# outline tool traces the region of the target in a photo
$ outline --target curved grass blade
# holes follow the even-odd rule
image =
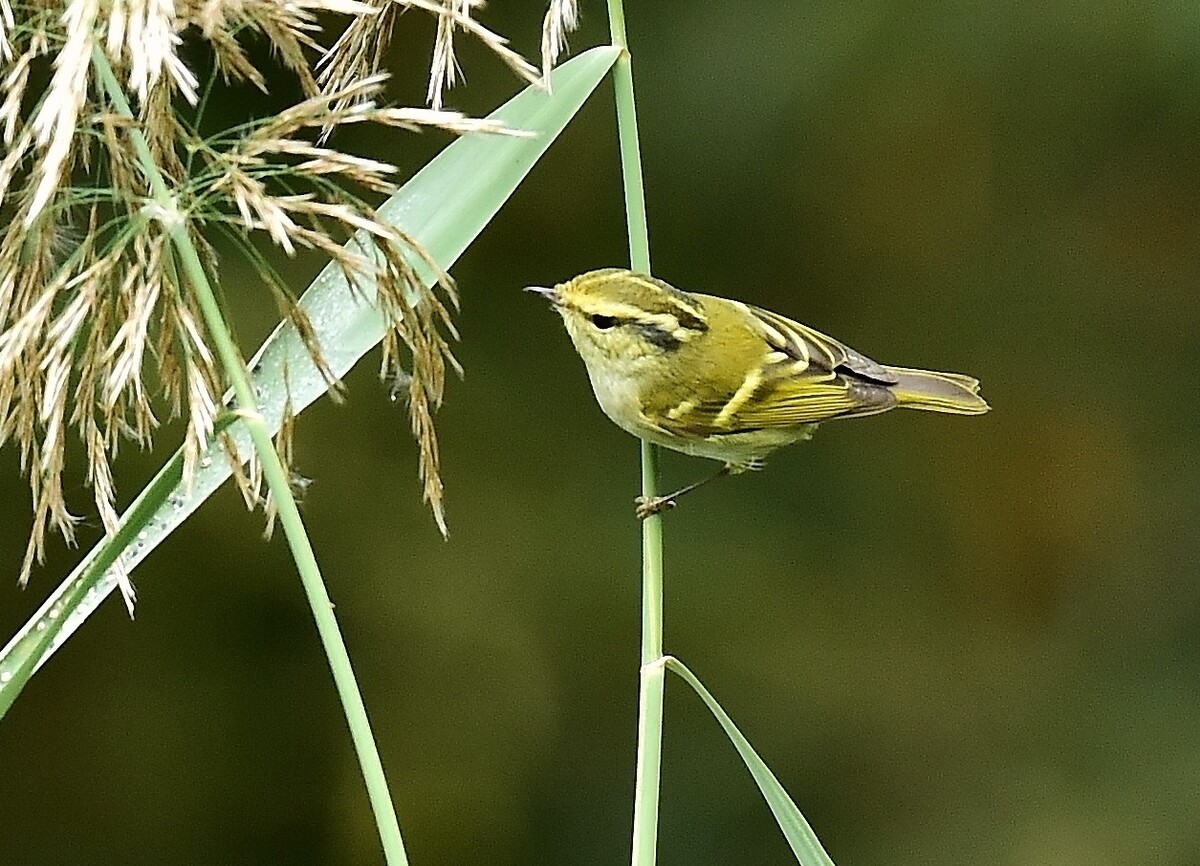
[[[749,770],[771,810],[798,862],[803,866],[835,866],[817,838],[814,832],[787,792],[716,700],[682,662],[670,655],[663,658],[664,666],[681,677],[694,689],[717,719]]]
[[[477,136],[457,139],[415,175],[380,210],[381,216],[419,241],[444,270],[449,268],[492,218],[607,73],[620,51],[614,47],[599,47],[583,53],[553,71],[551,93],[529,87],[489,116],[509,127],[534,133],[531,137]],[[231,475],[232,469],[221,443],[213,440],[189,489],[182,482],[182,453],[176,453],[125,512],[118,533],[95,546],[0,653],[0,719],[4,716],[31,675],[65,642],[117,585],[111,566],[120,558],[130,572]],[[340,270],[331,264],[318,276],[300,300],[312,322],[330,368],[340,377],[383,338],[386,323],[371,302],[371,291],[350,291]],[[260,412],[273,432],[279,428],[287,402],[297,414],[326,392],[327,386],[292,325],[284,321],[267,340],[251,362]],[[248,436],[232,412],[221,421],[242,455],[252,454]]]

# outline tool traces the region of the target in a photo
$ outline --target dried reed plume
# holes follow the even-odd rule
[[[442,92],[459,77],[453,38],[459,30],[479,39],[520,76],[533,81],[538,72],[477,21],[478,0],[61,0],[0,0],[0,259],[0,445],[14,441],[31,485],[33,524],[19,580],[44,558],[48,530],[73,543],[76,522],[63,493],[68,437],[72,429],[82,442],[95,508],[107,533],[117,530],[118,514],[111,464],[123,439],[147,446],[161,416],[186,416],[186,472],[190,475],[211,437],[229,380],[211,348],[211,326],[179,261],[181,243],[194,248],[214,285],[219,271],[204,231],[221,228],[243,248],[307,343],[314,361],[334,383],[303,310],[244,236],[256,229],[288,255],[300,249],[321,250],[341,267],[352,287],[372,286],[391,327],[384,342],[384,373],[406,384],[424,492],[444,532],[443,499],[433,415],[442,399],[446,367],[457,368],[448,343],[455,335],[449,312],[458,302],[453,285],[412,239],[388,224],[350,189],[387,194],[395,191],[394,166],[330,148],[319,136],[347,123],[371,123],[408,129],[435,126],[457,133],[502,130],[441,108]],[[178,53],[183,33],[198,34],[212,51],[214,73],[229,87],[267,87],[243,46],[251,34],[268,39],[280,63],[298,82],[306,98],[269,119],[204,139],[196,131],[206,89]],[[408,8],[434,14],[438,20],[427,110],[379,106],[384,48],[400,13]],[[558,46],[574,20],[574,4],[554,1],[543,42]],[[317,15],[340,15],[345,28],[327,53],[321,49]],[[414,270],[415,261],[433,268],[438,283],[427,287]],[[242,480],[251,502],[262,501],[252,472]],[[373,243],[342,245],[358,232]],[[132,611],[133,589],[124,577],[122,588]]]

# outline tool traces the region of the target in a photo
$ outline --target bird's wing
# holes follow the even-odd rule
[[[779,315],[750,305],[743,305],[767,346],[763,363],[749,373],[736,389],[711,399],[686,400],[655,415],[651,422],[674,435],[708,437],[820,422],[831,418],[876,413],[892,407],[897,400],[887,387],[899,381],[891,371],[833,338]]]
[[[743,305],[769,345],[775,350],[783,352],[795,360],[803,360],[827,372],[856,374],[866,380],[885,385],[896,384],[899,380],[888,369],[839,341],[802,324],[767,310],[749,305]]]

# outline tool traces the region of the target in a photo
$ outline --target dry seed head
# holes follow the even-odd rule
[[[456,75],[453,38],[459,32],[478,38],[524,78],[536,81],[537,71],[476,19],[478,0],[292,0],[66,0],[62,6],[0,0],[0,203],[8,220],[0,230],[0,444],[13,439],[30,480],[34,518],[21,579],[44,557],[47,529],[72,541],[75,521],[64,495],[65,442],[72,428],[86,447],[88,484],[104,530],[115,532],[119,515],[111,465],[122,439],[147,444],[162,415],[186,417],[185,475],[192,477],[209,445],[226,390],[196,297],[177,263],[169,230],[183,228],[213,281],[217,272],[214,253],[199,232],[202,226],[229,226],[246,249],[245,230],[261,229],[288,255],[305,247],[325,252],[339,265],[353,291],[371,291],[393,326],[384,341],[384,375],[407,383],[412,429],[419,443],[421,479],[438,525],[446,531],[433,415],[442,400],[446,369],[460,369],[449,348],[455,334],[449,310],[458,305],[452,282],[411,237],[383,222],[373,208],[329,182],[335,178],[374,192],[394,192],[394,166],[310,142],[312,135],[344,123],[379,123],[411,130],[433,125],[455,132],[512,132],[450,111],[378,106],[384,78],[374,74],[399,11],[412,7],[438,16],[435,103]],[[266,86],[238,41],[247,33],[265,35],[309,97],[233,138],[201,141],[177,112],[182,103],[197,101],[197,81],[178,56],[179,34],[191,26],[206,36],[225,81]],[[331,385],[335,380],[307,318],[289,291],[254,252],[268,285]],[[351,22],[321,65],[325,92],[319,92],[310,58],[318,48],[317,13],[349,14]],[[153,197],[135,141],[140,135],[169,190],[170,200]],[[51,72],[44,95],[27,92],[39,65]],[[242,489],[261,502],[261,480],[251,466]],[[129,605],[134,592],[119,562],[116,571]],[[279,451],[289,453],[290,422],[280,430]],[[113,94],[108,68],[132,105]],[[413,263],[437,279],[427,286]]]
[[[143,103],[148,98],[150,91],[165,72],[177,89],[191,105],[196,103],[198,81],[178,56],[177,49],[181,41],[176,29],[179,23],[174,1],[170,0],[109,0],[109,13],[105,51],[112,62],[128,64],[127,84]]]
[[[481,0],[443,0],[439,3],[428,0],[403,0],[406,6],[428,11],[439,16],[437,34],[435,41],[427,100],[433,109],[441,108],[443,91],[453,87],[461,73],[454,52],[454,33],[460,29],[476,37],[521,77],[535,85],[540,83],[537,70],[520,55],[508,47],[508,40],[483,26],[471,15],[472,9],[482,6]]]
[[[94,43],[98,5],[97,0],[71,0],[63,17],[66,24],[66,42],[54,60],[54,74],[44,99],[29,125],[32,141],[26,140],[27,146],[35,144],[42,153],[34,168],[35,187],[26,212],[24,224],[28,229],[40,215],[56,191],[62,176],[67,169],[77,128],[77,120],[87,98],[92,47]],[[0,199],[4,190],[0,186]]]
[[[470,22],[472,8],[481,5],[477,0],[441,0],[445,14],[439,14],[431,64],[431,72],[426,101],[435,109],[440,109],[443,91],[453,88],[462,74],[455,55],[454,44],[454,35],[458,21]]]
[[[9,38],[9,34],[15,27],[15,17],[9,0],[0,0],[0,60],[10,60],[12,56],[12,47]]]
[[[551,0],[544,20],[541,43],[542,77],[545,84],[549,88],[549,76],[559,57],[567,47],[567,35],[578,27],[578,12],[576,0]]]
[[[533,84],[541,83],[536,68],[509,47],[506,39],[480,24],[473,14],[485,4],[480,0],[367,0],[367,4],[375,14],[355,17],[319,63],[319,80],[324,92],[345,91],[351,83],[374,76],[382,66],[384,52],[397,18],[403,10],[416,9],[436,16],[438,22],[431,65],[427,101],[433,109],[440,109],[444,91],[455,84],[461,76],[455,53],[455,35],[459,30],[475,37],[520,77]]]
[[[355,16],[341,33],[335,43],[321,58],[318,64],[318,81],[324,93],[345,91],[355,82],[367,79],[377,74],[383,66],[384,52],[390,43],[394,22],[405,9],[402,3],[391,0],[367,0],[373,14]],[[324,139],[332,130],[333,126],[325,126],[321,132]]]

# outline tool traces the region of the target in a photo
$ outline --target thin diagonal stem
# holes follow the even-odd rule
[[[365,709],[325,586],[285,471],[274,446],[269,429],[259,412],[243,359],[229,331],[200,258],[167,183],[155,163],[143,133],[135,126],[130,127],[131,137],[140,165],[148,180],[155,205],[177,253],[182,271],[200,306],[208,330],[235,395],[240,416],[247,429],[278,512],[279,519],[304,587],[346,717],[389,866],[408,866],[401,834]],[[118,111],[132,120],[133,113],[107,58],[98,47],[93,51],[93,63],[104,89]]]
[[[636,776],[631,863],[635,866],[652,866],[656,859],[665,675],[663,666],[659,662],[663,655],[663,588],[662,517],[655,514],[642,522],[643,571],[642,580],[642,624]],[[642,173],[637,129],[631,58],[628,48],[622,0],[609,0],[608,9],[612,42],[623,51],[614,66],[613,73],[631,264],[632,270],[650,274],[649,246]],[[657,446],[641,442],[641,475],[643,496],[650,500],[658,494]]]

